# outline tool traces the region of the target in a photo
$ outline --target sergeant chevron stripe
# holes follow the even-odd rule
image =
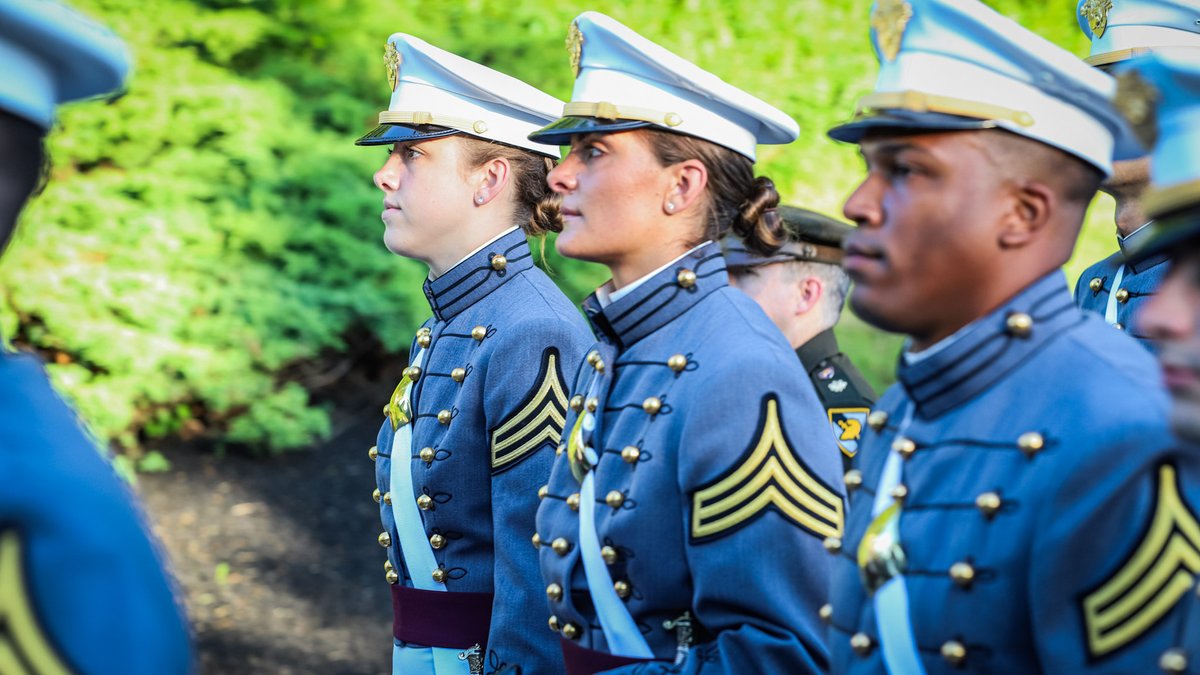
[[[69,675],[70,671],[62,662],[39,623],[25,584],[21,540],[15,530],[0,531],[0,673],[7,675]]]
[[[843,504],[840,496],[811,473],[789,447],[778,415],[778,400],[772,395],[764,399],[759,438],[738,463],[725,474],[693,494],[691,538],[696,543],[725,536],[748,524],[768,510],[774,510],[801,528],[821,538],[842,536]]]
[[[536,379],[537,383],[527,398],[511,416],[491,431],[491,460],[493,471],[506,469],[545,444],[556,445],[561,439],[567,405],[566,387],[559,365],[559,352],[554,348],[548,348],[544,351],[542,368]]]
[[[1155,511],[1145,535],[1124,564],[1082,601],[1089,651],[1093,657],[1105,656],[1132,642],[1164,617],[1193,586],[1195,577],[1200,570],[1200,526],[1195,515],[1180,495],[1175,468],[1164,464],[1159,470]]]

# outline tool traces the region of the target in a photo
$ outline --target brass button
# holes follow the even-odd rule
[[[389,584],[394,585],[399,582],[399,576],[394,570],[390,570],[385,573],[385,578]]]
[[[579,493],[573,493],[567,497],[566,504],[571,510],[575,511],[579,511],[580,501],[580,497]]]
[[[848,492],[860,488],[863,482],[863,477],[861,471],[857,469],[851,469],[844,474],[844,483]]]
[[[571,545],[565,538],[557,537],[551,543],[551,549],[557,554],[564,557],[571,549]]]
[[[871,412],[868,416],[867,421],[868,425],[874,430],[878,431],[884,428],[888,422],[889,416],[886,411],[878,410]]]
[[[647,414],[655,415],[662,409],[662,401],[657,397],[651,396],[644,400],[642,407]]]
[[[820,607],[818,614],[820,619],[825,623],[828,624],[832,622],[833,609],[831,604],[825,604]]]
[[[631,464],[637,463],[640,456],[640,449],[635,446],[627,446],[622,449],[621,456],[624,461]]]
[[[541,547],[542,541],[539,533],[535,532],[532,536],[531,540],[533,545],[536,549]]]
[[[588,364],[593,366],[601,360],[601,354],[596,350],[591,350],[586,356],[586,361]]]
[[[975,570],[968,562],[957,562],[952,565],[949,571],[949,575],[954,582],[961,587],[967,588],[971,585],[975,578]]]
[[[1031,332],[1033,325],[1032,317],[1028,314],[1021,312],[1014,312],[1007,317],[1006,322],[1006,328],[1008,333],[1015,337],[1027,337]]]
[[[1123,288],[1116,291],[1114,295],[1116,300],[1120,303],[1126,303],[1130,298],[1130,292],[1126,289]]]
[[[1018,439],[1017,444],[1019,449],[1028,456],[1031,457],[1043,449],[1045,444],[1043,436],[1037,432],[1028,432],[1021,435]]]
[[[431,328],[427,326],[423,326],[417,330],[416,336],[419,337],[423,335],[431,335]]]
[[[898,453],[903,459],[909,459],[916,450],[916,443],[910,439],[903,437],[897,437],[892,444],[892,449]]]
[[[976,505],[984,515],[989,518],[993,516],[1000,510],[1002,503],[1001,497],[996,492],[983,492],[975,500]]]
[[[1124,329],[1124,325],[1118,322],[1118,323],[1113,324],[1113,327],[1119,331]]]
[[[436,568],[438,569],[433,570],[431,574],[432,579],[437,583],[444,583],[447,577],[447,574],[445,570],[441,568]]]
[[[628,598],[631,593],[631,586],[626,580],[619,580],[614,583],[614,589],[618,597],[624,599]]]
[[[380,490],[377,488],[373,491],[372,496],[373,500],[377,503],[381,502],[382,495]]]
[[[376,461],[378,457],[378,451],[377,446],[372,445],[368,452],[369,457],[372,461]]]
[[[452,412],[449,410],[440,410],[437,415],[438,422],[444,425],[448,425],[451,421],[453,416]]]
[[[571,398],[570,404],[571,409],[577,412],[582,410],[584,403],[584,399],[582,395],[576,395]]]
[[[832,554],[838,554],[842,549],[842,538],[830,536],[825,538],[823,541],[823,545],[826,551]]]
[[[390,506],[392,503],[391,495],[390,491],[383,494],[383,501],[385,504]]]
[[[502,271],[506,269],[508,262],[506,257],[502,254],[495,254],[491,260],[491,267],[497,271]]]
[[[618,552],[611,546],[604,546],[601,550],[601,556],[607,565],[613,565],[618,559]]]
[[[459,367],[451,370],[450,376],[453,381],[457,383],[463,382],[465,378],[466,372],[464,368]]]
[[[422,369],[418,366],[409,366],[403,370],[403,376],[414,382],[418,380],[422,373]]]
[[[1170,673],[1182,673],[1186,671],[1188,666],[1188,659],[1185,651],[1178,648],[1172,648],[1167,650],[1160,656],[1159,663],[1159,667],[1163,672]]]
[[[556,456],[561,456],[565,451],[566,447],[565,443],[560,443],[556,446],[555,453]]]
[[[855,653],[861,656],[865,656],[869,654],[873,647],[873,641],[869,636],[864,633],[859,632],[854,634],[850,639],[850,644]]]
[[[689,289],[695,286],[697,280],[697,276],[694,271],[686,269],[678,271],[676,279],[679,286],[686,289]]]
[[[595,412],[598,407],[598,397],[589,397],[585,402],[585,408],[590,412]]]
[[[557,602],[563,597],[563,589],[558,583],[552,583],[546,587],[546,594],[549,600]]]
[[[394,569],[392,564],[389,559],[385,559],[384,562],[383,567],[385,571],[391,571]]]
[[[667,364],[670,369],[675,372],[678,373],[682,371],[686,368],[688,361],[686,357],[682,354],[675,354],[668,359]]]
[[[432,498],[424,494],[419,496],[416,500],[419,509],[426,511],[430,510],[433,506],[433,502]]]
[[[427,464],[431,464],[434,460],[435,456],[435,451],[430,447],[425,447],[420,451],[419,456],[421,460]]]
[[[548,485],[543,485],[538,489],[537,494],[539,499],[544,499],[548,494]]]
[[[612,490],[606,495],[605,500],[607,505],[614,509],[620,508],[623,504],[625,500],[623,493],[617,490]]]
[[[1103,280],[1098,277],[1093,277],[1089,282],[1088,286],[1090,290],[1094,293],[1098,292],[1102,289],[1103,285]]]
[[[384,531],[379,534],[377,539],[380,546],[386,548],[390,547],[391,543],[391,538],[388,532]]]
[[[446,539],[443,535],[439,534],[432,534],[429,539],[430,544],[433,549],[438,550],[442,549],[446,543]]]
[[[593,364],[592,364],[595,370],[600,373],[604,373],[605,365],[602,360],[598,360]]]
[[[548,625],[551,631],[558,632],[560,630],[557,616],[551,615],[548,620]]]
[[[898,484],[891,490],[890,495],[896,502],[903,503],[908,494],[908,489],[906,485],[902,484]]]
[[[941,654],[948,663],[953,666],[960,666],[966,661],[967,651],[963,644],[955,640],[951,640],[944,643],[940,649]]]
[[[563,636],[569,640],[576,640],[580,635],[580,630],[574,623],[568,623],[562,626],[561,633]]]
[[[474,340],[479,341],[484,340],[487,335],[487,328],[481,325],[473,327],[471,331],[471,336]]]
[[[427,334],[422,334],[417,337],[417,343],[419,347],[424,348],[428,348],[431,343],[431,335]]]
[[[677,113],[673,112],[668,112],[664,117],[664,122],[670,127],[675,127],[681,125],[683,120],[681,116]]]

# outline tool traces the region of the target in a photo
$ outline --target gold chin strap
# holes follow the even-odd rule
[[[856,118],[872,116],[881,111],[889,109],[901,109],[919,113],[932,112],[948,114],[984,120],[1010,121],[1027,128],[1034,124],[1034,118],[1030,113],[990,104],[974,101],[908,90],[899,92],[878,92],[866,95],[859,100],[856,112]]]
[[[379,124],[430,125],[452,128],[476,134],[484,134],[488,129],[488,124],[482,120],[474,120],[429,112],[415,111],[388,111],[380,112],[378,120]]]
[[[1142,203],[1145,214],[1152,218],[1158,218],[1169,214],[1193,203],[1200,202],[1200,179],[1158,189],[1151,188],[1142,195]]]
[[[682,124],[683,120],[679,114],[672,112],[663,112],[650,109],[628,106],[620,106],[607,102],[571,102],[564,105],[563,117],[571,116],[590,117],[609,120],[615,120],[619,119],[641,121],[672,127]]]

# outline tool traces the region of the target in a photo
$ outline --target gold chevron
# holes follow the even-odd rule
[[[1194,513],[1180,495],[1175,469],[1172,465],[1162,465],[1159,470],[1156,508],[1146,534],[1123,566],[1117,570],[1099,587],[1082,599],[1089,649],[1093,656],[1099,657],[1116,651],[1136,639],[1166,615],[1193,586],[1195,577],[1200,570],[1200,526]]]
[[[844,506],[841,497],[811,474],[789,447],[778,417],[778,401],[771,397],[767,402],[759,440],[741,464],[713,483],[696,491],[693,496],[692,539],[713,537],[747,523],[769,507],[773,507],[798,526],[822,538],[842,536]]]
[[[30,598],[25,588],[21,540],[15,530],[0,532],[0,673],[7,675],[69,675],[70,671],[63,663],[39,623]]]
[[[568,399],[566,393],[566,387],[558,368],[558,354],[548,350],[543,368],[544,375],[525,405],[517,411],[492,432],[491,455],[493,469],[512,464],[546,443],[556,445],[561,439]],[[536,435],[526,438],[527,434],[537,431]]]

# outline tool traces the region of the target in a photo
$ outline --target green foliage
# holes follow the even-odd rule
[[[137,63],[127,94],[116,102],[82,104],[63,111],[60,129],[48,139],[53,165],[51,186],[24,214],[24,226],[0,268],[0,332],[49,355],[53,377],[97,432],[137,456],[142,439],[178,433],[199,434],[276,451],[305,445],[329,432],[328,412],[311,404],[308,383],[295,375],[297,366],[351,350],[350,342],[376,341],[389,351],[402,350],[428,309],[420,289],[424,267],[392,256],[380,244],[379,197],[369,180],[383,153],[351,145],[388,101],[381,50],[388,33],[404,30],[567,98],[572,81],[562,41],[571,18],[585,7],[545,2],[380,3],[356,0],[75,0],[127,39]],[[792,146],[763,148],[758,171],[775,179],[786,201],[835,214],[862,172],[856,151],[828,140],[823,131],[852,113],[856,99],[871,88],[875,70],[866,32],[869,4],[811,0],[774,0],[748,7],[731,0],[685,0],[632,4],[607,0],[586,6],[611,14],[656,41],[788,111],[800,121],[804,136]],[[890,382],[898,341],[849,318],[839,330],[846,348],[878,387]],[[1078,54],[1087,46],[1075,27],[1072,5],[1013,0],[993,4]],[[560,258],[550,243],[546,253],[553,276],[577,301],[606,277],[602,268]],[[1070,276],[1111,247],[1111,205],[1093,215]],[[160,466],[147,456],[141,468]]]

